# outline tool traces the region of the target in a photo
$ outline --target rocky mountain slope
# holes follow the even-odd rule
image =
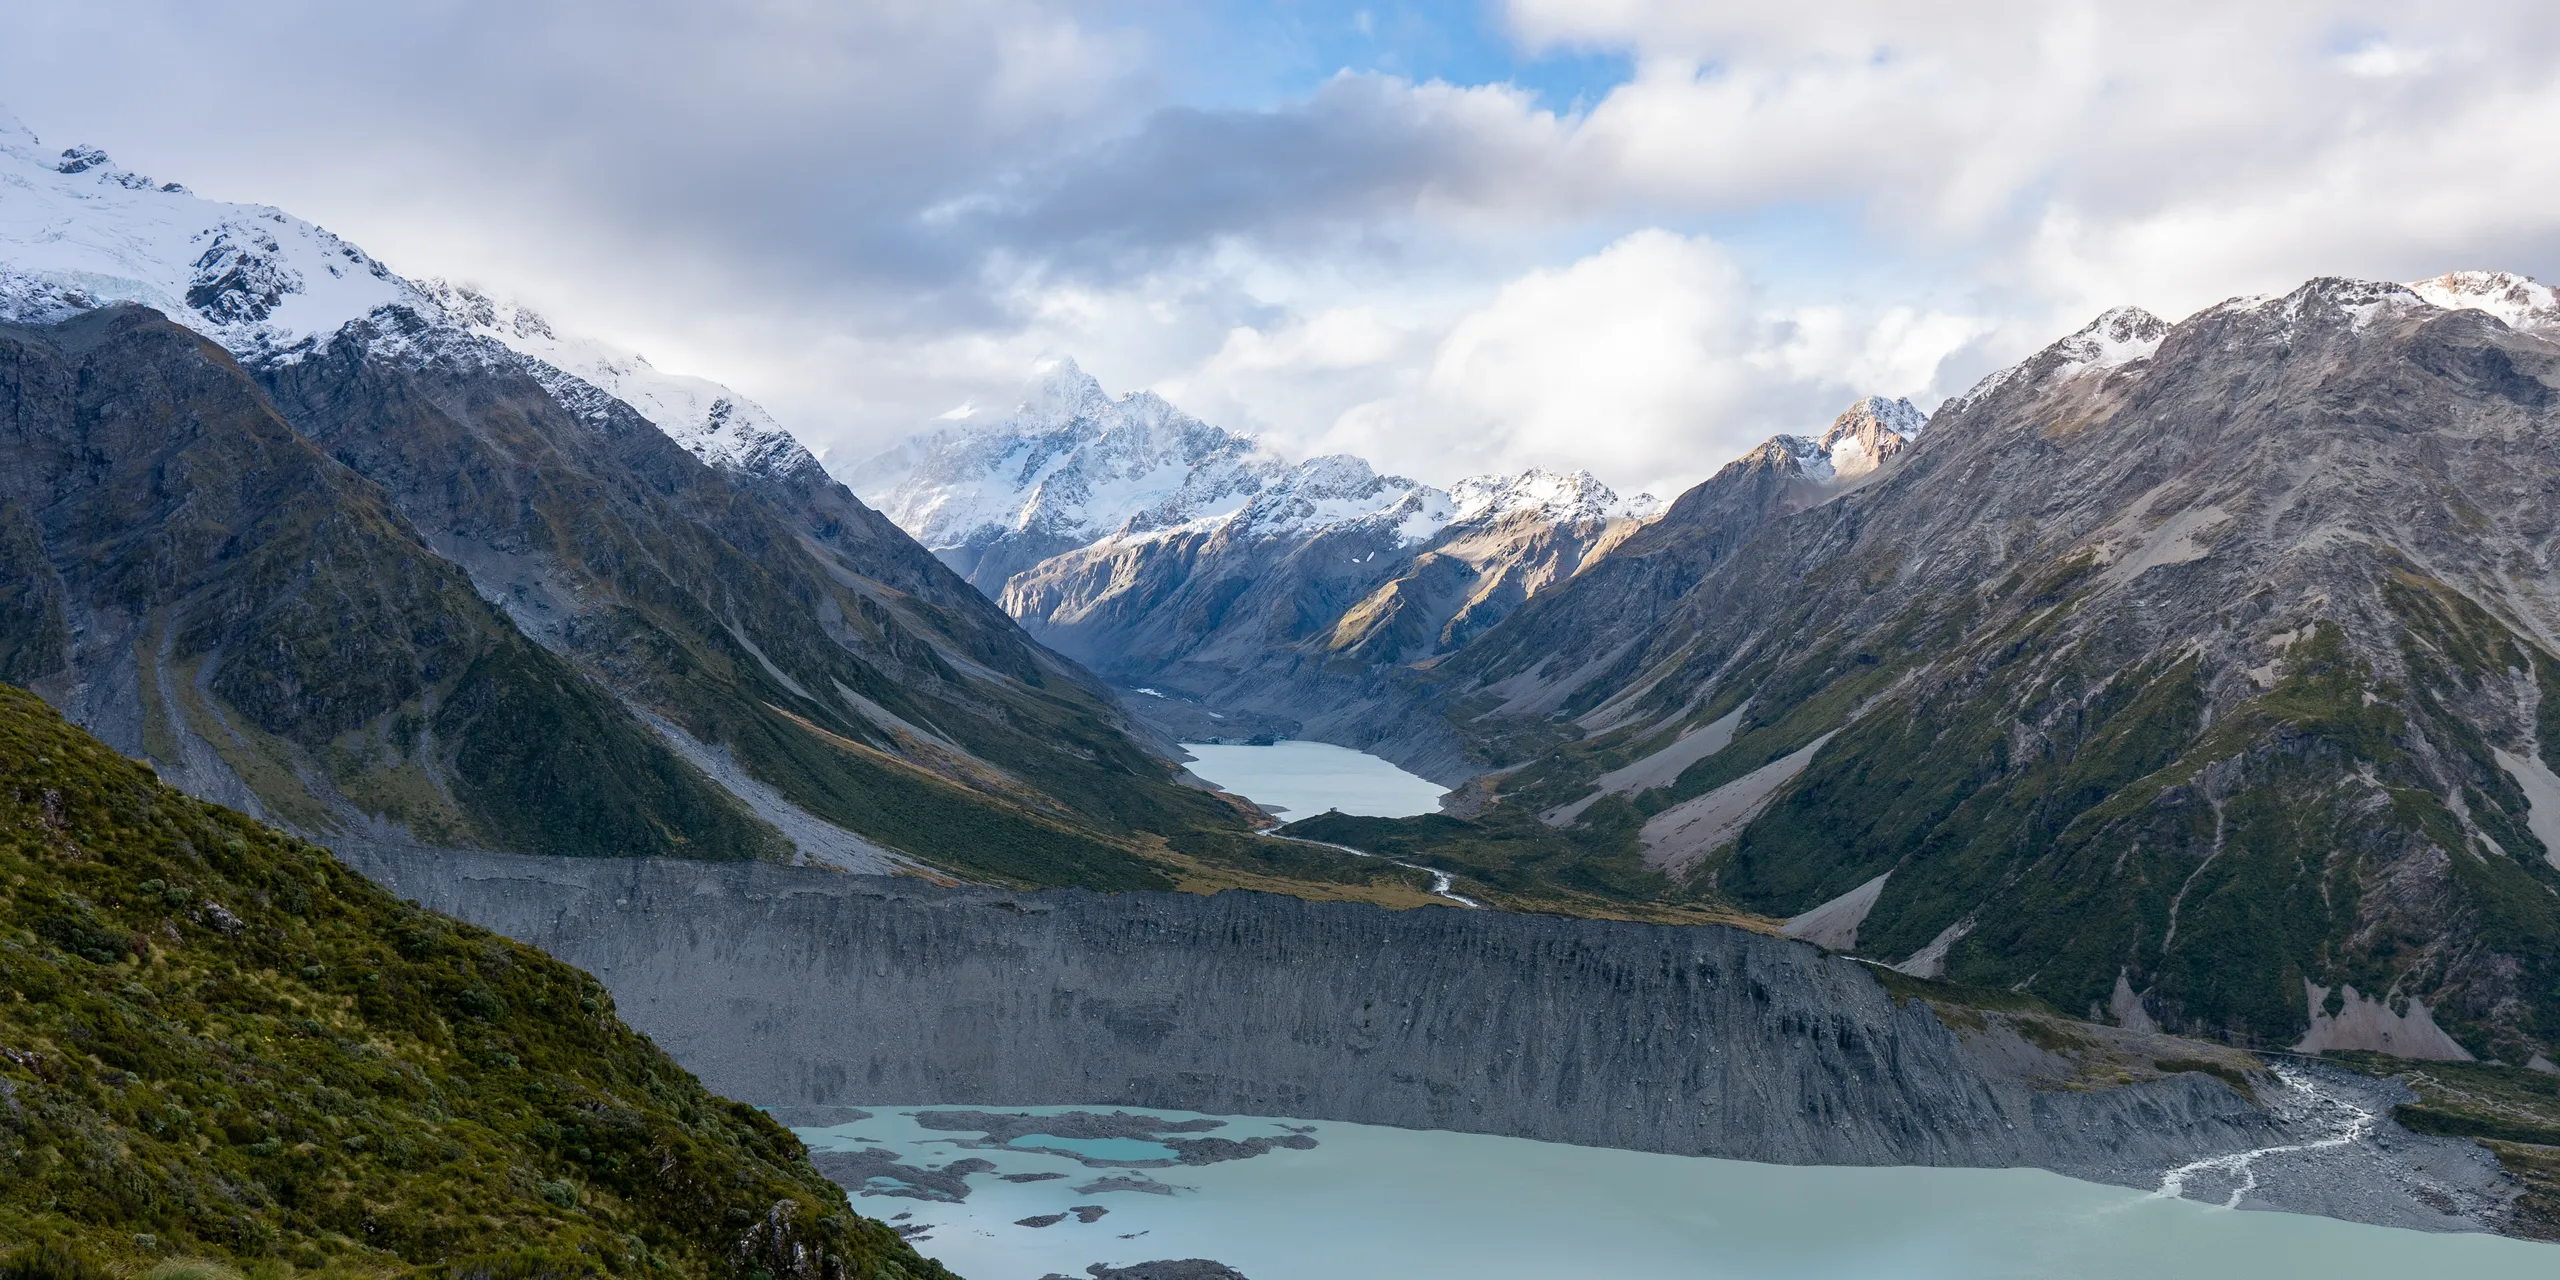
[[[125,750],[152,758],[189,790],[319,833],[395,825],[431,842],[583,852],[774,854],[779,838],[551,652],[528,640],[476,593],[463,570],[431,554],[385,496],[283,423],[252,381],[218,347],[140,307],[91,310],[51,327],[0,326],[0,536],[10,593],[0,618],[0,678],[35,685]]]
[[[927,433],[844,473],[855,488],[1001,603],[1032,635],[1126,688],[1150,690],[1133,709],[1177,734],[1198,739],[1272,733],[1362,745],[1453,784],[1468,772],[1456,739],[1427,716],[1418,718],[1386,672],[1452,650],[1631,534],[1658,509],[1649,495],[1623,500],[1586,473],[1470,477],[1444,489],[1377,473],[1360,459],[1333,455],[1290,465],[1252,441],[1189,418],[1148,392],[1113,399],[1069,361],[1037,376],[1009,419]]]
[[[0,1101],[0,1263],[14,1275],[67,1274],[78,1261],[134,1274],[158,1265],[394,1275],[643,1273],[834,1280],[946,1277],[881,1224],[852,1214],[787,1131],[754,1110],[719,1098],[616,1018],[610,994],[591,978],[536,951],[395,899],[312,846],[166,787],[20,690],[0,685]]]
[[[7,667],[123,750],[152,757],[183,785],[333,843],[458,845],[540,852],[785,856],[877,871],[921,862],[972,877],[1129,887],[1172,883],[1152,854],[1164,833],[1237,827],[1242,818],[1142,748],[1098,681],[1030,641],[987,600],[844,489],[754,407],[711,384],[660,375],[462,288],[408,282],[334,236],[272,209],[218,204],[126,174],[92,151],[45,156],[22,131],[0,142],[0,291],[11,380],[0,388],[0,444],[18,464],[0,482],[0,534],[15,584],[0,604]]]
[[[2560,352],[2549,289],[2477,272],[2406,286],[2323,278],[2280,297],[2235,299],[2174,324],[2121,309],[1942,407],[1893,467],[1809,506],[1779,457],[1752,459],[1687,495],[1654,527],[1438,665],[1447,715],[1503,773],[1472,788],[1476,819],[1336,825],[1320,838],[1422,850],[1534,847],[1557,864],[1616,867],[1633,892],[1710,895],[1791,922],[1794,932],[1915,972],[2036,994],[2068,1009],[2261,1044],[2548,1064],[2560,1034],[2560,580],[2551,561],[2560,503]]]

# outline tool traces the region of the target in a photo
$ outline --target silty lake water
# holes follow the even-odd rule
[[[898,1195],[899,1179],[874,1176],[856,1208],[917,1231],[915,1246],[970,1280],[1034,1280],[1052,1274],[1084,1278],[1087,1265],[1208,1257],[1257,1280],[1358,1280],[1447,1275],[1483,1280],[1776,1278],[2241,1278],[2305,1275],[2331,1280],[2560,1275],[2560,1248],[2480,1235],[2438,1235],[2174,1200],[2037,1171],[1776,1166],[1338,1123],[1231,1117],[1213,1129],[1166,1135],[1169,1140],[1313,1137],[1315,1145],[1200,1166],[1168,1165],[1174,1147],[1137,1138],[1063,1138],[1020,1127],[1002,1147],[983,1148],[987,1132],[924,1128],[913,1117],[932,1108],[892,1108],[855,1123],[796,1129],[816,1152],[877,1150],[929,1169],[976,1157],[994,1166],[966,1177],[967,1197],[958,1204]],[[1055,1117],[1076,1108],[1001,1108],[1007,1114]],[[1168,1124],[1201,1117],[1148,1111]]]
[[[1445,788],[1373,755],[1331,744],[1306,741],[1285,741],[1266,746],[1182,743],[1195,760],[1188,766],[1194,774],[1294,821],[1335,809],[1356,816],[1399,817],[1435,813]]]

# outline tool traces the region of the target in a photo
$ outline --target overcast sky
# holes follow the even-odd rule
[[[397,5],[221,0],[14,5],[0,50],[0,99],[52,144],[99,144],[128,166],[217,197],[275,203],[355,240],[406,274],[462,278],[760,400],[840,464],[951,413],[1001,414],[1035,359],[1070,354],[1116,392],[1150,386],[1198,415],[1297,452],[1350,451],[1427,481],[1529,465],[1587,467],[1622,489],[1676,490],[1774,431],[1816,428],[1857,394],[1908,395],[1925,407],[2120,302],[2176,316],[2235,294],[2281,290],[2315,274],[2410,279],[2473,266],[2560,276],[2560,4],[2475,0],[2310,3],[1573,0],[1231,4],[1001,0],[415,0]]]

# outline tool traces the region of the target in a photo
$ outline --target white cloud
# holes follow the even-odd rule
[[[1773,430],[1807,428],[1864,391],[1941,395],[2121,301],[2171,314],[2324,273],[2408,279],[2462,266],[2559,272],[2560,9],[2520,0],[1909,4],[1909,0],[1510,0],[1504,20],[1528,46],[1622,51],[1635,74],[1578,111],[1550,112],[1523,89],[1341,74],[1289,102],[1212,110],[1171,96],[1218,73],[1169,41],[1167,10],[1027,0],[888,0],[856,5],[466,1],[350,10],[313,0],[99,0],[29,8],[0,45],[0,86],[36,128],[222,197],[270,200],[332,226],[409,272],[473,277],[676,368],[721,378],[764,400],[816,446],[864,453],[958,405],[998,406],[1033,358],[1068,351],[1114,387],[1154,386],[1210,420],[1271,433],[1285,448],[1353,448],[1430,479],[1481,466],[1588,465],[1621,486],[1698,475]]]
[[[1576,125],[1572,145],[1606,155],[1611,185],[1709,213],[1840,203],[1856,208],[1887,252],[1944,263],[2052,321],[2141,294],[2174,311],[2318,273],[2393,275],[2493,259],[2528,271],[2549,263],[2555,173],[2517,160],[2560,146],[2560,9],[2505,0],[2233,4],[2186,0],[2140,5],[2022,2],[1927,7],[1885,0],[1812,0],[1780,7],[1667,0],[1512,0],[1510,20],[1531,43],[1606,46],[1632,51],[1641,70]]]
[[[1715,432],[1716,421],[1750,393],[1754,379],[1749,285],[1738,268],[1710,243],[1644,230],[1562,270],[1535,272],[1504,287],[1491,304],[1462,320],[1438,346],[1428,388],[1439,404],[1482,421],[1491,431],[1480,445],[1557,461],[1580,458],[1596,470],[1621,472],[1649,466]]]
[[[1349,408],[1308,447],[1358,452],[1389,468],[1443,481],[1462,473],[1541,466],[1591,469],[1617,484],[1669,492],[1693,482],[1772,433],[1817,428],[1850,399],[1870,391],[1927,397],[1946,358],[1977,336],[1982,325],[1961,317],[1899,309],[1868,317],[1842,307],[1775,310],[1727,252],[1709,240],[1646,229],[1566,266],[1528,272],[1450,323],[1430,347],[1426,372],[1399,391]]]
[[[2427,70],[2435,60],[2427,51],[2402,47],[2379,41],[2369,41],[2338,57],[2338,65],[2350,75],[2374,79],[2385,79],[2418,74]]]

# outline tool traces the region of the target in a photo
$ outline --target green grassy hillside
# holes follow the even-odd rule
[[[531,949],[397,901],[311,845],[158,784],[147,769],[101,746],[23,690],[0,685],[0,1241],[21,1246],[9,1267],[62,1270],[64,1257],[129,1274],[196,1258],[259,1276],[326,1273],[546,1276],[947,1277],[879,1224],[852,1214],[788,1132],[747,1106],[717,1098],[619,1019],[594,980]]]

